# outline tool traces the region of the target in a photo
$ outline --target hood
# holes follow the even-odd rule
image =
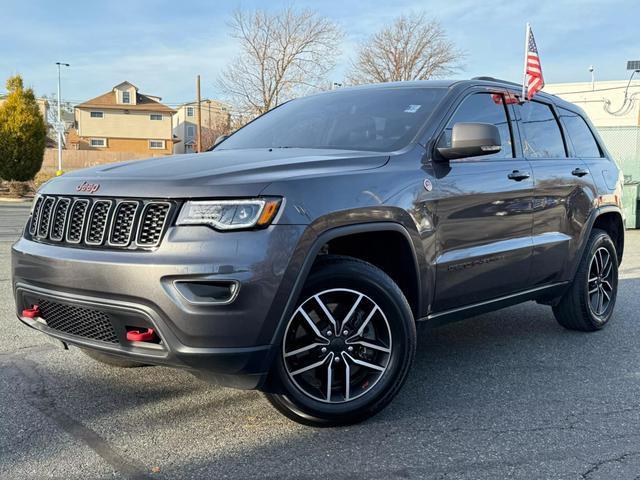
[[[372,169],[383,166],[389,159],[388,155],[374,152],[322,149],[262,149],[223,150],[194,154],[176,155],[104,165],[70,172],[47,183],[42,188],[40,192],[50,194],[109,196],[151,198],[175,198],[257,196],[272,182],[286,179],[337,174],[349,171]]]

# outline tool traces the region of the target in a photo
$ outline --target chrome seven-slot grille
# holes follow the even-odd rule
[[[98,248],[111,248],[146,249],[158,246],[166,229],[173,209],[170,202],[155,200],[144,200],[50,196],[41,196],[36,200],[29,226],[29,234],[35,240],[50,243],[57,243],[72,246]]]

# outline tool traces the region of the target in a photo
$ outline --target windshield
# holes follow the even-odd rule
[[[242,128],[221,144],[218,150],[258,148],[323,148],[388,152],[402,148],[411,142],[434,108],[447,92],[444,88],[374,88],[368,89],[338,91],[296,99],[274,109]]]

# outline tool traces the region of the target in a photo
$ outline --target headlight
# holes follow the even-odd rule
[[[205,225],[222,230],[244,229],[265,226],[271,223],[276,214],[281,201],[280,199],[251,199],[247,200],[225,200],[187,201],[182,208],[177,221],[177,225]]]

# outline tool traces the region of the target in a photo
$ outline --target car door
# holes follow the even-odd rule
[[[532,286],[543,285],[566,280],[578,248],[578,243],[590,209],[592,195],[589,191],[589,169],[582,159],[573,156],[558,117],[558,113],[554,105],[541,100],[525,102],[515,106],[522,142],[522,150],[532,167],[535,180],[535,187],[533,205],[533,258],[530,282]]]
[[[441,197],[437,200],[436,267],[435,301],[431,311],[440,312],[503,296],[525,288],[530,269],[531,251],[533,177],[528,161],[520,156],[515,140],[517,133],[510,122],[511,108],[502,91],[475,91],[465,97],[451,116],[438,140],[438,146],[449,146],[452,127],[459,122],[478,122],[495,124],[501,133],[502,151],[489,155],[434,163]]]

